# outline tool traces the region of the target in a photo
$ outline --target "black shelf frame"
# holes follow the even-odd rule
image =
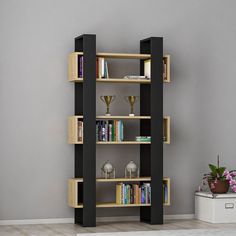
[[[95,133],[96,127],[96,35],[88,35],[86,34],[75,38],[75,52],[83,52],[83,83],[75,83],[75,115],[79,115],[83,114],[83,122],[84,130],[83,134],[84,136],[83,145],[75,145],[75,168],[74,172],[75,178],[83,178],[83,183],[78,185],[78,202],[83,202],[83,208],[79,209],[75,209],[75,223],[91,227],[96,225],[96,137]]]
[[[144,206],[140,207],[140,221],[152,224],[163,224],[163,132],[163,37],[152,37],[140,41],[140,54],[151,54],[151,84],[140,84],[140,116],[151,115],[151,120],[140,120],[140,135],[151,135],[152,141],[150,145],[140,145],[140,176],[151,176],[151,184],[152,188],[151,201],[151,206]],[[75,115],[83,115],[84,135],[83,145],[75,145],[75,165],[74,174],[75,178],[83,178],[83,183],[78,183],[78,202],[83,203],[83,208],[75,208],[75,224],[80,224],[83,226],[92,227],[96,226],[96,35],[90,34],[85,34],[75,38],[75,52],[83,52],[83,83],[75,83]],[[144,75],[144,60],[140,60],[140,75]]]
[[[151,184],[152,188],[151,201],[151,207],[140,207],[140,220],[152,224],[163,224],[163,37],[152,37],[140,41],[140,54],[151,54],[151,84],[140,84],[140,115],[151,115],[151,120],[140,120],[140,135],[142,136],[151,135],[151,145],[140,145],[140,176],[151,176]],[[144,75],[144,60],[140,60],[140,75]]]

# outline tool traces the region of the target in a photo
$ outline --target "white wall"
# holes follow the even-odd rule
[[[73,176],[73,146],[67,144],[67,117],[73,113],[73,84],[67,83],[67,55],[74,50],[74,37],[84,33],[97,33],[97,51],[139,52],[139,40],[151,36],[164,36],[164,52],[171,54],[172,67],[171,72],[172,83],[164,86],[164,107],[165,115],[170,115],[172,123],[171,144],[164,147],[164,174],[172,178],[172,205],[166,210],[166,214],[184,214],[193,213],[194,209],[193,194],[201,180],[202,174],[207,171],[207,164],[214,161],[218,152],[222,157],[222,163],[232,169],[236,166],[235,151],[236,116],[235,107],[236,96],[235,89],[236,85],[235,46],[236,39],[235,12],[236,2],[232,0],[223,1],[219,0],[167,0],[163,1],[153,0],[146,1],[140,0],[102,0],[98,1],[88,0],[52,0],[48,1],[24,0],[1,0],[0,5],[0,127],[0,220],[42,218],[64,218],[73,216],[73,210],[68,207],[66,198],[67,186],[67,179]],[[98,159],[97,163],[98,173],[102,163],[108,159],[113,161],[121,176],[125,163],[131,159],[138,160],[138,147],[98,147]],[[109,90],[118,95],[123,91],[127,94],[138,92],[138,87],[122,85],[115,88],[102,86],[98,87],[98,95]],[[138,63],[129,62],[125,64],[113,62],[110,69],[115,74],[123,68],[123,72],[138,73]],[[137,209],[110,209],[98,211],[99,215],[138,215]],[[127,112],[128,108],[121,97],[113,107],[113,112]],[[106,189],[98,188],[99,195],[107,195]],[[102,104],[98,102],[98,114],[104,111]]]

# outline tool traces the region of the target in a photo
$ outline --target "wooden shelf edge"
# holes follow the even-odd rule
[[[150,204],[124,204],[108,203],[98,203],[100,204],[96,204],[96,208],[118,208],[133,207],[149,207],[152,205]],[[81,204],[76,205],[71,206],[69,207],[76,208],[83,208],[83,205]],[[170,206],[170,203],[163,203],[163,206]]]
[[[151,142],[144,142],[128,141],[125,141],[121,142],[96,142],[97,145],[141,145],[145,144],[143,145],[151,144]],[[83,145],[83,142],[75,142],[68,140],[68,144]],[[170,144],[170,141],[164,141],[163,144],[168,144],[166,145]]]
[[[133,59],[131,58],[144,59],[149,59],[151,56],[151,54],[146,54],[130,53],[115,53],[99,52],[101,53],[97,53],[96,56],[100,57],[109,58],[128,58]],[[78,55],[82,56],[83,54],[83,52],[73,52],[68,55]],[[170,56],[169,54],[165,54],[164,56],[163,54],[163,58],[169,58]]]
[[[141,177],[139,178],[132,178],[134,179],[126,178],[116,178],[112,179],[96,178],[97,183],[98,182],[133,182],[138,181],[136,182],[141,181],[151,181],[151,177]],[[83,182],[83,178],[72,178],[68,180],[71,181],[72,181],[76,183]],[[170,178],[168,177],[163,177],[163,181],[170,182]]]
[[[131,79],[115,78],[108,78],[106,79],[96,79],[96,82],[101,83],[129,83],[146,84],[150,84],[151,82],[151,80],[137,79],[139,80]],[[83,78],[69,78],[69,82],[83,83]],[[164,79],[163,78],[163,82],[165,83],[169,83],[172,81]]]

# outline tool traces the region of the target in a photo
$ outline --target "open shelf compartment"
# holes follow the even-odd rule
[[[79,56],[83,56],[83,52],[74,52],[69,55],[68,64],[68,79],[70,82],[74,82],[83,83],[83,78],[80,78],[78,72],[78,58]],[[141,59],[143,60],[150,59],[151,54],[138,54],[118,53],[97,53],[96,56],[99,57],[107,58],[126,59]],[[97,77],[96,82],[109,83],[133,83],[146,84],[150,84],[151,82],[150,80],[146,79],[135,79],[113,78],[109,78],[101,79],[103,78],[98,78]],[[170,83],[170,55],[163,55],[163,60],[166,66],[166,75],[163,79],[163,83],[164,82]]]
[[[73,208],[83,208],[83,204],[82,203],[78,203],[78,184],[84,183],[83,182],[83,178],[73,178],[68,180],[68,205]],[[96,182],[104,183],[117,182],[138,182],[151,181],[151,177],[142,177],[138,178],[132,179],[124,178],[106,179],[100,178],[96,178]],[[134,207],[147,206],[151,206],[151,204],[118,204],[114,203],[96,203],[96,207],[99,208],[103,208],[122,207]],[[164,179],[163,177],[163,185],[166,185],[168,190],[168,198],[167,196],[168,201],[166,201],[162,204],[165,206],[169,206],[170,204],[170,178],[165,177]]]
[[[78,120],[82,120],[84,116],[70,116],[68,119],[68,143],[71,144],[83,144],[83,142],[82,141],[78,141]],[[151,117],[149,116],[133,116],[135,117],[127,116],[97,116],[96,118],[97,120],[104,119],[114,120],[118,119],[123,120],[132,120],[151,119]],[[170,144],[170,117],[166,115],[163,119],[163,131],[164,143],[166,144]],[[129,141],[115,142],[109,141],[107,142],[97,142],[97,144],[105,145],[106,144],[115,144],[113,145],[120,144],[149,144],[152,142],[145,142]]]

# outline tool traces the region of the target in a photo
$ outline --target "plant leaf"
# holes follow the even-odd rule
[[[226,168],[224,167],[219,167],[218,170],[218,174],[219,172],[220,176],[223,176],[223,174]]]
[[[217,167],[215,165],[209,164],[209,167],[211,171],[211,175],[214,176],[218,175],[217,174]]]

